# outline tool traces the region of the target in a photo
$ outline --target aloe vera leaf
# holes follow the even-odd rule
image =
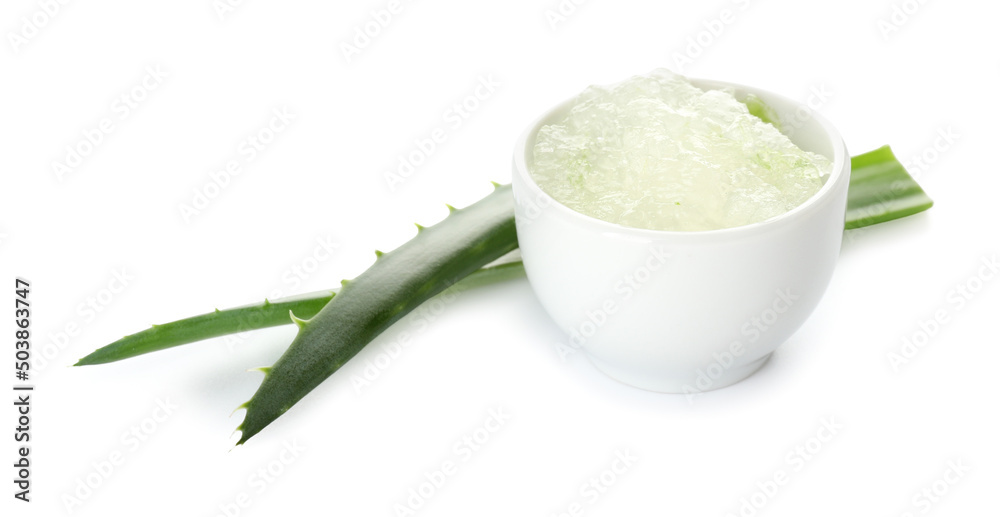
[[[289,325],[293,323],[289,316],[290,311],[304,319],[311,318],[333,298],[338,289],[333,289],[287,297],[250,305],[216,311],[163,324],[132,334],[96,350],[78,361],[74,366],[103,364],[220,336],[282,325]],[[523,266],[519,259],[479,269],[450,288],[450,290],[463,290],[524,276]]]
[[[863,227],[904,217],[921,212],[930,208],[933,202],[899,162],[892,152],[889,146],[884,146],[873,151],[853,157],[845,227],[850,229]]]
[[[77,362],[75,366],[102,364],[132,357],[192,342],[245,331],[289,324],[288,314],[290,310],[309,318],[319,312],[335,295],[334,291],[326,290],[271,301],[224,310],[220,310],[160,325],[154,325],[150,328],[124,337],[91,353]]]
[[[286,351],[270,369],[264,369],[265,377],[256,393],[243,406],[246,410],[238,444],[244,443],[284,413],[294,404],[354,356],[373,339],[395,322],[424,302],[490,262],[517,248],[510,186],[497,186],[492,194],[467,208],[452,211],[445,220],[429,228],[421,228],[418,237],[379,257],[371,267],[355,279],[344,282],[338,294],[310,320],[304,320],[292,315],[299,328],[298,334]]]

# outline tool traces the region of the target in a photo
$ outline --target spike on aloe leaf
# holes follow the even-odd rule
[[[238,405],[230,414],[230,417],[236,413],[238,411],[242,409],[247,409],[249,406],[250,401],[247,401],[242,404]],[[241,429],[242,425],[242,423],[237,429],[237,431]]]
[[[453,213],[457,211],[457,209],[453,206],[449,204],[446,204],[447,209],[448,207],[449,213]]]
[[[375,250],[375,254],[377,258],[381,258],[385,253],[379,250]]]
[[[491,181],[492,187],[493,185],[494,190],[496,190],[502,186],[501,184],[494,181]]]
[[[293,323],[295,323],[298,328],[301,329],[305,328],[309,322],[309,320],[304,320],[299,318],[295,316],[294,312],[290,310],[289,315]]]
[[[252,368],[247,371],[253,372],[254,371],[260,372],[266,375],[271,371],[272,367],[259,367],[255,368]]]
[[[417,228],[418,232],[419,233],[423,232],[426,228],[420,224],[418,223],[414,223]]]

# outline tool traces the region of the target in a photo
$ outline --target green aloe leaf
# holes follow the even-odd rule
[[[873,151],[853,157],[845,225],[847,229],[859,228],[908,216],[927,210],[932,206],[933,202],[895,157],[889,146],[884,146]]]
[[[418,236],[389,253],[379,254],[375,264],[353,280],[344,281],[338,294],[311,319],[303,320],[292,314],[291,318],[300,329],[286,351],[271,368],[265,369],[265,376],[259,388],[250,400],[242,406],[246,409],[238,444],[244,443],[280,416],[353,357],[377,336],[418,306],[488,264],[517,248],[511,187],[497,185],[493,193],[466,208],[454,210],[442,222],[427,228],[419,227]]]

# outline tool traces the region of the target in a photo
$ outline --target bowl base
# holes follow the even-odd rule
[[[696,378],[681,379],[677,377],[647,375],[629,370],[625,370],[598,359],[589,354],[585,354],[597,369],[616,380],[625,384],[645,390],[662,393],[681,394],[695,394],[727,387],[748,377],[761,368],[773,354],[769,354],[753,362],[743,366],[727,369],[712,378],[709,374],[699,370]]]

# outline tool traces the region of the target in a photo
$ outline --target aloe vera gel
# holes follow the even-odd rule
[[[607,87],[591,86],[583,92],[562,119],[539,128],[534,144],[530,174],[540,188],[562,204],[592,217],[629,227],[677,231],[701,231],[735,227],[763,221],[780,215],[805,202],[823,186],[833,166],[826,157],[800,149],[774,126],[753,115],[732,91],[699,89],[683,77],[663,69]]]

